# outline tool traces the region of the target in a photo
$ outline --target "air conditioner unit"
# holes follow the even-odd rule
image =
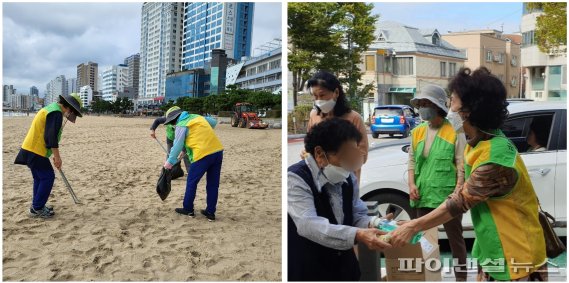
[[[495,54],[497,55],[494,55],[493,59],[495,62],[499,62],[500,60],[501,55],[499,54]]]

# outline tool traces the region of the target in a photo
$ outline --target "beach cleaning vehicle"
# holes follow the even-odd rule
[[[259,117],[254,107],[249,103],[238,103],[234,106],[233,113],[231,119],[231,127],[237,127],[253,129],[266,129],[268,126],[268,124],[263,122]]]

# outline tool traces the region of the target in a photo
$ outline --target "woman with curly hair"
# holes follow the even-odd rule
[[[451,101],[451,112],[457,113],[452,124],[461,124],[467,140],[464,156],[465,183],[437,208],[427,215],[410,221],[402,225],[392,234],[391,243],[394,247],[403,246],[418,232],[446,223],[458,215],[470,210],[476,237],[472,254],[478,260],[479,268],[478,279],[482,281],[547,281],[547,261],[544,236],[538,217],[538,201],[526,168],[516,148],[500,129],[508,115],[505,88],[501,81],[486,68],[482,67],[472,72],[467,68],[462,68],[450,82],[448,87],[452,94]]]

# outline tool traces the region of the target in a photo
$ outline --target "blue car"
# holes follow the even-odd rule
[[[388,134],[392,137],[396,134],[401,134],[404,138],[408,137],[411,130],[420,123],[419,115],[414,112],[413,108],[407,105],[382,105],[374,108],[373,116],[371,122],[370,128],[373,138],[378,138],[379,134]]]

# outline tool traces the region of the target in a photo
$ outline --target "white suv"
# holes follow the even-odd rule
[[[510,114],[502,128],[506,136],[511,139],[518,149],[530,175],[533,185],[543,209],[555,217],[555,229],[559,236],[566,236],[567,193],[566,142],[567,131],[566,102],[525,102],[511,104],[508,108]],[[409,219],[410,212],[407,167],[410,138],[371,146],[366,164],[362,167],[360,191],[360,198],[365,201],[378,201],[380,212],[383,216],[389,212],[395,212],[396,218],[402,220]],[[535,152],[528,152],[527,137],[533,120],[538,121],[541,127],[549,127],[549,136],[545,151]],[[464,237],[469,238],[474,237],[470,212],[463,216]],[[445,230],[441,224],[439,228],[439,238],[446,238],[446,233],[440,233]]]

